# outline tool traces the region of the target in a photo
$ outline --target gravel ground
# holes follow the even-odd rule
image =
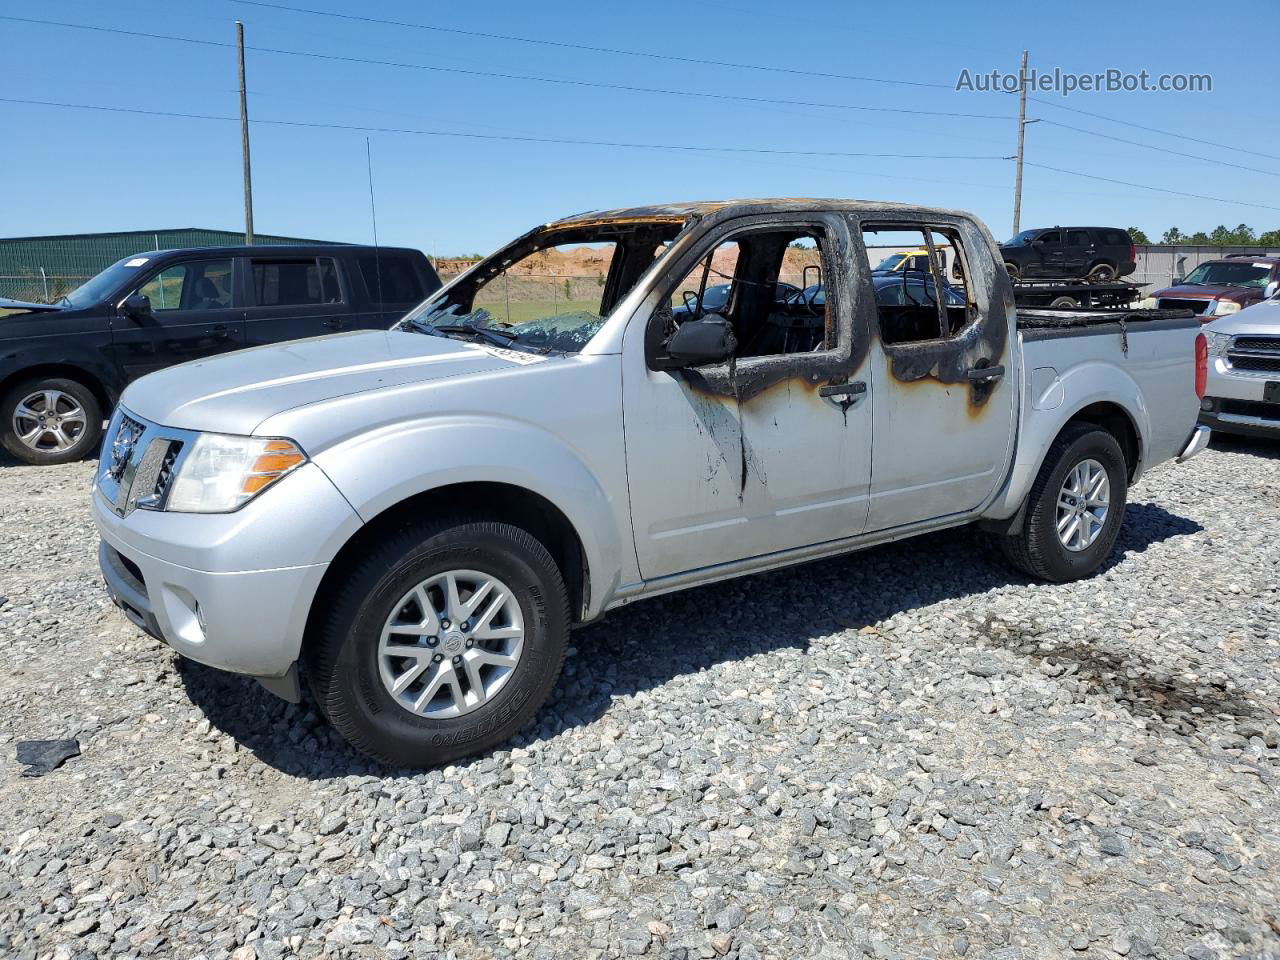
[[[1095,580],[1063,586],[1033,584],[1001,567],[977,533],[958,531],[634,605],[577,634],[558,691],[527,736],[490,755],[438,771],[412,774],[375,768],[340,743],[309,708],[284,705],[248,681],[180,661],[113,610],[100,587],[86,498],[91,463],[44,469],[0,463],[0,648],[8,665],[0,681],[0,957],[403,957],[918,958],[1280,958],[1280,445],[1223,440],[1188,465],[1158,469],[1137,488],[1114,557]],[[43,778],[20,777],[14,740],[77,737],[84,753]]]

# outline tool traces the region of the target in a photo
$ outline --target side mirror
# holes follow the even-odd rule
[[[1181,284],[1184,279],[1184,275],[1178,274],[1172,277],[1172,285],[1176,286]]]
[[[738,347],[730,322],[718,314],[708,314],[700,319],[687,321],[679,326],[666,343],[665,350],[670,364],[662,364],[671,368],[702,365],[727,360]]]
[[[1280,292],[1280,280],[1273,280],[1267,284],[1264,290],[1264,299],[1270,299],[1276,296],[1277,293]]]
[[[126,298],[122,305],[122,311],[129,319],[140,320],[151,316],[152,312],[151,302],[147,296],[139,293],[135,293]]]

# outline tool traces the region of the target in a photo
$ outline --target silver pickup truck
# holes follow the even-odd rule
[[[274,693],[298,700],[303,677],[329,721],[357,748],[396,766],[435,765],[500,743],[526,724],[556,684],[570,629],[638,599],[974,522],[998,537],[1013,564],[1032,576],[1058,582],[1089,575],[1112,553],[1130,485],[1155,464],[1197,454],[1209,437],[1196,421],[1208,353],[1190,314],[1018,312],[992,236],[972,215],[939,209],[843,200],[757,200],[646,207],[574,216],[530,231],[454,280],[389,331],[351,333],[262,347],[170,368],[138,380],[125,392],[105,438],[92,498],[107,589],[132,621],[186,657],[257,678]],[[947,276],[937,266],[885,276],[872,269],[866,252],[886,235],[959,260]],[[576,280],[545,279],[552,248],[585,266]],[[728,283],[727,295],[703,302],[708,287]]]

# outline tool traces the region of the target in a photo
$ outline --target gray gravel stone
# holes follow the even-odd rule
[[[1196,460],[1152,471],[1131,494],[1128,517],[1109,565],[1089,582],[1034,584],[996,564],[977,531],[939,533],[848,557],[635,603],[576,633],[559,687],[531,727],[493,753],[427,772],[385,771],[344,747],[309,703],[288,706],[245,679],[181,661],[114,610],[101,589],[86,490],[93,463],[34,469],[0,460],[0,644],[10,668],[0,673],[0,747],[20,739],[77,738],[82,754],[52,776],[32,780],[0,761],[0,955],[26,960],[139,957],[457,960],[652,957],[668,960],[949,956],[1013,960],[1045,956],[1280,959],[1264,905],[1280,902],[1280,726],[1270,705],[1280,701],[1280,464],[1276,446],[1218,440]]]

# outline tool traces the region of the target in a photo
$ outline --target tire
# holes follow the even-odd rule
[[[1047,305],[1051,308],[1075,308],[1079,306],[1079,302],[1073,298],[1068,296],[1061,296],[1056,298]]]
[[[1116,271],[1115,267],[1107,263],[1098,263],[1091,267],[1088,273],[1088,279],[1095,282],[1103,282],[1115,279],[1116,275]]]
[[[96,449],[101,436],[103,415],[98,399],[90,388],[76,380],[57,377],[37,377],[19,383],[6,392],[0,402],[0,444],[16,458],[32,465],[52,465],[78,460]]]
[[[1008,561],[1019,570],[1038,579],[1060,583],[1082,578],[1093,574],[1110,554],[1122,524],[1127,496],[1127,465],[1120,445],[1112,434],[1090,423],[1070,423],[1052,444],[1028,497],[1024,522],[1020,532],[1001,538],[1001,546]],[[1090,463],[1098,465],[1105,472],[1109,491],[1107,509],[1100,528],[1090,543],[1071,550],[1058,534],[1059,498],[1067,494],[1065,487],[1073,471]]]
[[[570,621],[567,593],[558,568],[545,547],[522,529],[500,522],[458,520],[407,526],[376,547],[340,583],[301,659],[309,687],[332,726],[357,750],[393,767],[421,768],[437,766],[505,742],[527,724],[552,691],[563,665]],[[495,582],[477,609],[476,621],[448,622],[448,578],[452,572],[459,604],[478,591],[479,576]],[[438,631],[437,636],[390,634],[393,647],[381,646],[393,622],[408,629]],[[514,665],[508,668],[469,659],[474,655],[510,656],[519,644]],[[509,599],[487,629],[478,625],[489,604],[505,596]],[[412,674],[417,668],[421,674],[397,695],[391,684]],[[481,634],[522,631],[522,639],[481,639]],[[437,619],[429,629],[424,601],[434,605]],[[401,651],[411,644],[411,658],[388,656],[386,649]],[[418,713],[409,701],[428,699]],[[458,705],[469,696],[479,705]],[[492,628],[500,616],[505,625]]]
[[[1005,261],[1004,266],[1012,282],[1017,282],[1020,278],[1020,268],[1018,265]]]

